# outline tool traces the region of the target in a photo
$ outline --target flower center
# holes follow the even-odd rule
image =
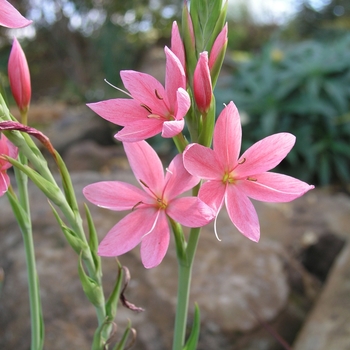
[[[237,180],[241,180],[243,178],[238,177],[235,173],[235,169],[240,165],[246,162],[246,158],[242,158],[242,159],[238,161],[237,165],[231,170],[225,172],[223,176],[222,181],[225,184],[235,184]],[[251,176],[247,176],[245,179],[249,181],[257,181],[257,178]]]

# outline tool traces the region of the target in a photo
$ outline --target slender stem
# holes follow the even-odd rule
[[[186,330],[188,309],[190,289],[192,270],[194,258],[198,242],[200,232],[200,228],[192,228],[190,232],[188,243],[186,249],[186,259],[184,259],[178,254],[178,265],[179,269],[178,276],[178,284],[177,305],[176,312],[174,336],[173,343],[173,350],[182,350],[185,343]],[[177,249],[177,254],[179,250]]]
[[[22,234],[24,244],[27,270],[29,295],[31,326],[31,350],[39,350],[43,348],[43,335],[44,337],[42,311],[38,277],[37,273],[35,256],[32,227],[28,191],[28,178],[24,173],[15,168],[15,173],[18,187],[19,197],[19,201],[25,215],[19,220],[19,224]],[[19,159],[22,164],[27,164],[27,159],[20,152]]]

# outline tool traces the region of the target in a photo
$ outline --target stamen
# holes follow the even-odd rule
[[[129,93],[115,86],[109,82],[108,83],[107,79],[104,79],[105,82],[112,87],[117,90],[123,93],[132,98],[133,98]]]
[[[152,112],[151,108],[144,104],[141,104],[141,107],[145,108],[151,115],[152,113]]]
[[[155,89],[155,93],[156,97],[160,100],[164,100],[163,99],[159,94],[157,90],[158,89]]]
[[[245,157],[243,158],[239,161],[238,160],[238,164],[242,164],[245,163],[246,159]]]
[[[146,236],[152,232],[155,227],[159,216],[160,210],[158,210],[155,220],[150,230],[141,237],[142,240],[145,236]]]
[[[136,207],[143,203],[144,202],[140,201],[134,205],[131,210],[133,211]]]
[[[169,168],[164,169],[167,171],[165,172],[171,173],[169,174],[173,175],[173,172],[169,170]]]
[[[217,227],[216,223],[217,223],[218,214],[215,218],[214,225],[214,229],[215,235],[218,241],[222,241],[221,240],[218,236],[216,225]]]
[[[247,177],[247,180],[255,182],[257,181],[257,179],[252,177]]]

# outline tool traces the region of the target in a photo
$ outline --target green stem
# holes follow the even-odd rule
[[[22,235],[24,244],[27,270],[29,295],[31,326],[31,350],[39,350],[43,348],[43,338],[44,336],[42,311],[39,286],[39,281],[37,273],[33,237],[31,218],[28,191],[28,177],[22,172],[15,168],[16,181],[18,186],[19,198],[20,206],[22,207],[24,214],[20,220],[18,220]],[[27,159],[20,153],[19,158],[22,164],[27,165]]]
[[[188,309],[190,289],[192,270],[195,254],[198,243],[200,231],[200,228],[192,228],[190,232],[188,243],[185,249],[185,258],[178,252],[182,250],[177,248],[178,264],[179,269],[178,276],[178,283],[177,302],[173,346],[173,350],[182,350],[184,346],[185,342]]]

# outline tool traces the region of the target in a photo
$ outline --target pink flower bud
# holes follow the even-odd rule
[[[227,36],[228,31],[227,22],[225,25],[215,40],[215,41],[212,47],[209,57],[209,67],[211,71],[213,67],[217,61],[217,60],[223,56],[222,54],[225,52],[228,39]]]
[[[26,111],[29,106],[31,98],[31,89],[30,74],[26,58],[24,53],[19,43],[15,37],[9,59],[8,66],[8,72],[10,85],[13,96],[21,112]]]
[[[12,6],[8,1],[4,0],[0,0],[0,25],[9,28],[19,28],[27,26],[32,23],[32,21],[27,19],[20,14],[15,7]]]
[[[185,70],[185,54],[184,47],[180,34],[178,26],[176,21],[174,21],[172,26],[171,45],[171,51],[177,56],[181,63]]]
[[[208,54],[206,51],[201,53],[196,67],[194,73],[193,87],[194,93],[194,97],[198,108],[200,112],[205,113],[209,110],[211,102],[212,96],[212,86],[210,72],[208,62]]]

